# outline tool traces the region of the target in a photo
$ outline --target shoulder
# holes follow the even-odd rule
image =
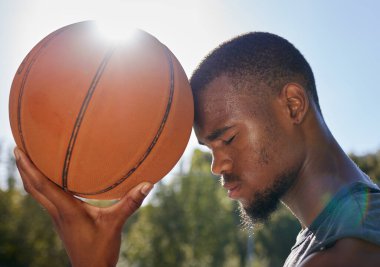
[[[357,266],[366,267],[371,267],[380,266],[380,246],[376,245],[360,239],[352,238],[345,238],[338,241],[330,248],[323,251],[314,253],[301,262],[300,267],[314,267],[318,266],[331,267],[340,267],[338,266],[351,267]]]

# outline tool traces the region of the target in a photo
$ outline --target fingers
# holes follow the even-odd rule
[[[29,193],[43,206],[44,206],[56,222],[63,216],[67,218],[74,214],[79,215],[79,209],[84,209],[95,217],[99,215],[99,210],[91,206],[86,204],[75,198],[70,194],[64,191],[58,186],[48,179],[39,171],[25,154],[20,150],[16,148],[15,151],[16,163],[21,175],[24,184],[25,190]],[[153,184],[145,182],[140,184],[128,192],[119,202],[103,211],[105,213],[111,216],[117,227],[117,228],[121,228],[126,220],[128,218],[140,207],[143,201],[153,187]]]
[[[72,208],[75,198],[69,194],[65,192],[58,186],[52,182],[39,171],[25,154],[19,149],[15,147],[14,154],[15,152],[16,163],[20,173],[24,186],[25,190],[33,196],[41,205],[45,207],[50,214],[55,218],[61,210],[66,209]]]
[[[127,219],[140,207],[143,202],[145,198],[153,188],[154,186],[152,183],[144,182],[135,187],[131,190],[116,204],[110,207],[109,208],[111,213],[118,218],[119,226],[122,227]]]

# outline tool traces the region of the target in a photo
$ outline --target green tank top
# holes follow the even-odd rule
[[[297,237],[295,245],[293,246],[284,266],[289,267],[297,266],[307,257],[313,253],[324,250],[334,245],[337,240],[344,238],[358,238],[376,244],[380,246],[380,190],[378,186],[374,184],[368,184],[361,182],[355,182],[340,190],[327,205],[308,228],[301,230]]]

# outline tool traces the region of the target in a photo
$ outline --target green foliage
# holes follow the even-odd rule
[[[380,184],[380,150],[375,153],[370,153],[366,155],[362,156],[357,156],[353,154],[350,155],[351,158],[358,166],[364,172],[372,179],[378,184]]]
[[[54,230],[49,217],[45,211],[30,197],[24,195],[18,191],[14,190],[0,191],[0,261],[0,266],[18,266],[41,267],[48,266],[53,267],[68,266],[68,262],[67,257],[59,239]]]

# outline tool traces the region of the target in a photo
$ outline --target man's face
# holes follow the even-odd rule
[[[229,78],[221,76],[210,83],[205,90],[195,95],[195,119],[194,128],[199,142],[209,147],[213,154],[212,172],[217,175],[221,175],[221,182],[228,191],[229,197],[240,201],[243,220],[249,217],[251,222],[261,222],[267,219],[276,208],[281,198],[294,183],[301,165],[302,155],[299,144],[303,142],[298,140],[290,123],[286,118],[287,114],[286,108],[277,96],[265,94],[254,95],[235,88],[231,84]]]

